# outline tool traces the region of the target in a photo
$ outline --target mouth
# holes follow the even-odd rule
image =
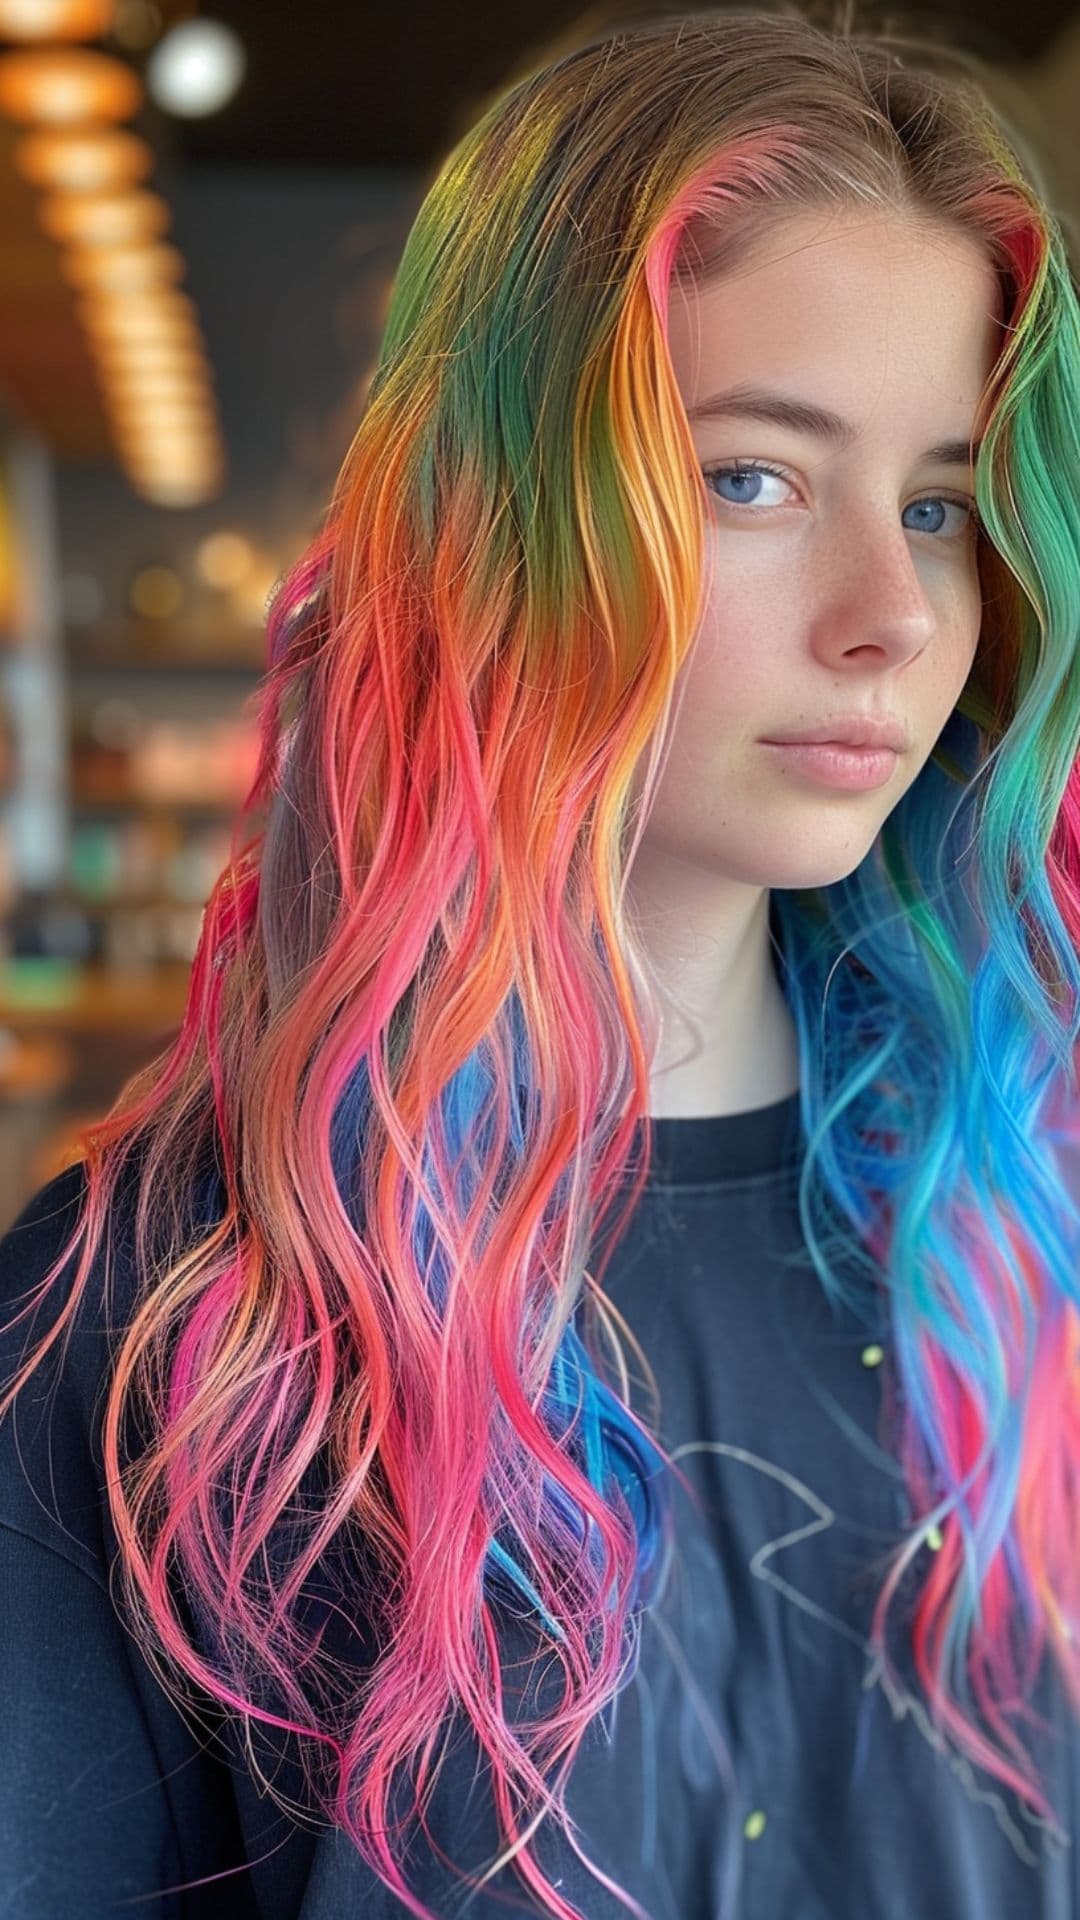
[[[774,736],[765,737],[765,744],[800,745],[827,745],[835,747],[889,749],[899,752],[906,751],[910,745],[907,730],[900,720],[889,716],[837,715],[832,721]]]
[[[891,778],[899,758],[898,750],[890,747],[856,746],[844,741],[775,741],[763,740],[762,744],[789,773],[809,778],[817,783],[847,791],[879,788]]]

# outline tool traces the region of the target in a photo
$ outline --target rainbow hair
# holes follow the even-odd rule
[[[421,1813],[447,1714],[470,1721],[492,1770],[505,1862],[558,1920],[580,1916],[533,1858],[531,1836],[552,1815],[576,1848],[564,1787],[587,1726],[635,1672],[640,1616],[664,1588],[676,1467],[629,1403],[625,1325],[602,1289],[607,1258],[634,1215],[650,1159],[649,1072],[659,1030],[653,984],[623,897],[702,604],[708,500],[666,345],[668,289],[722,272],[779,210],[868,203],[969,233],[986,248],[1006,297],[1003,348],[983,396],[976,480],[983,621],[970,679],[933,753],[849,877],[770,900],[801,1059],[801,1224],[826,1296],[862,1308],[883,1288],[895,1337],[886,1364],[913,1525],[892,1559],[873,1616],[880,1660],[897,1585],[934,1535],[912,1619],[912,1650],[936,1729],[1052,1817],[1015,1719],[1046,1651],[1080,1706],[1078,1219],[1064,1160],[1075,1138],[1080,927],[1078,305],[1062,236],[1036,171],[958,52],[781,8],[682,15],[613,30],[524,75],[487,109],[440,166],[407,237],[365,406],[323,523],[269,609],[259,768],[207,905],[179,1035],[82,1134],[88,1193],[78,1228],[35,1298],[80,1254],[64,1309],[0,1402],[1,1415],[77,1309],[124,1167],[133,1175],[138,1286],[104,1404],[103,1447],[129,1622],[171,1692],[303,1740],[312,1798],[419,1920],[436,1920],[402,1876],[389,1793],[410,1772]],[[342,1673],[306,1625],[304,1584],[339,1553],[377,1652],[365,1669]],[[514,1723],[506,1710],[500,1627],[513,1619],[563,1684],[548,1714]],[[208,1169],[221,1202],[210,1221],[196,1204]],[[595,1235],[614,1220],[603,1261],[588,1270]],[[640,1920],[646,1910],[586,1861]]]

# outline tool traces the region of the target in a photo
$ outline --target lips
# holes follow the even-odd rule
[[[906,731],[900,722],[889,718],[865,717],[838,718],[808,728],[779,732],[775,735],[763,737],[765,744],[780,744],[835,745],[869,750],[887,748],[900,752],[906,750],[908,743]]]

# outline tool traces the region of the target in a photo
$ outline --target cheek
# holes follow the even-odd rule
[[[779,604],[774,581],[759,588],[742,576],[737,584],[731,581],[714,585],[678,683],[686,685],[683,724],[693,725],[688,709],[692,708],[704,715],[722,713],[730,719],[745,711],[756,712],[763,701],[776,703],[776,668],[784,638],[795,630],[796,609]]]
[[[942,566],[939,580],[930,575],[926,579],[926,589],[935,606],[943,630],[952,629],[964,636],[965,642],[977,632],[982,613],[983,589],[980,573],[979,544],[977,535],[970,540],[964,553],[947,565]]]
[[[969,576],[962,582],[948,611],[946,630],[949,636],[948,656],[952,662],[953,678],[957,678],[961,687],[966,680],[978,651],[983,615],[983,599],[977,571],[973,561]]]

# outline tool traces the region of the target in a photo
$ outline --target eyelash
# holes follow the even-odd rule
[[[794,484],[791,475],[785,470],[772,464],[752,459],[717,463],[701,469],[706,479],[719,474],[739,474],[759,472],[783,479],[790,484]],[[968,517],[965,526],[956,535],[942,535],[930,531],[930,538],[947,540],[963,540],[982,523],[977,505],[972,501],[943,494],[931,494],[919,498],[936,500],[965,509]],[[721,506],[734,513],[755,511],[755,504],[731,502],[713,495]]]

